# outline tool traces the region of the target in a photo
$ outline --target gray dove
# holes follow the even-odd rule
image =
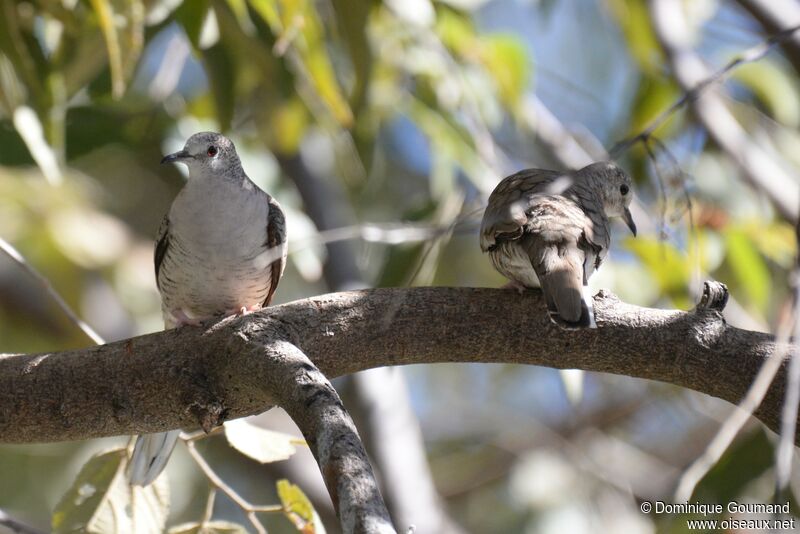
[[[607,253],[610,243],[610,217],[621,217],[635,236],[636,228],[628,207],[632,199],[631,178],[613,162],[597,162],[570,173],[536,169],[524,170],[503,179],[490,195],[480,230],[480,244],[483,251],[488,252],[494,267],[511,281],[511,285],[521,289],[541,286],[550,317],[556,324],[566,328],[596,327],[591,297],[587,287],[588,278],[600,265]]]
[[[269,305],[285,267],[287,251],[286,229],[284,215],[279,203],[253,183],[244,172],[233,143],[221,134],[202,131],[190,137],[182,150],[164,157],[161,163],[178,162],[186,164],[189,169],[188,181],[174,200],[159,229],[155,251],[155,269],[157,285],[162,299],[162,310],[166,328],[194,325],[216,316],[248,313]],[[130,464],[129,478],[132,485],[149,485],[164,468],[180,434],[180,430],[138,436]]]

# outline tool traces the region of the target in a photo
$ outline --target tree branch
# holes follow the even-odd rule
[[[10,532],[14,534],[44,534],[45,531],[36,528],[22,522],[8,515],[4,510],[0,509],[0,526],[4,527]]]
[[[779,39],[773,39],[747,52],[740,58],[733,60],[720,71],[712,74],[692,48],[681,8],[678,3],[662,0],[649,0],[648,5],[655,35],[666,56],[667,60],[677,82],[686,93],[666,114],[688,102],[696,118],[713,140],[742,171],[743,177],[757,190],[765,194],[783,218],[792,222],[798,219],[798,200],[800,189],[795,178],[766,151],[753,141],[728,108],[720,95],[709,87],[735,66],[764,55]],[[797,27],[786,30],[781,37],[785,39],[793,35]]]
[[[521,295],[507,289],[441,288],[377,289],[329,294],[281,305],[239,318],[229,318],[207,328],[189,327],[151,334],[101,346],[48,354],[0,355],[0,442],[44,442],[162,431],[174,428],[212,427],[228,419],[254,414],[289,399],[296,383],[278,365],[289,357],[271,348],[287,341],[306,352],[325,376],[334,377],[380,366],[444,362],[519,363],[605,372],[667,382],[737,403],[744,395],[765,359],[776,353],[775,337],[728,326],[716,308],[703,306],[691,312],[642,308],[624,303],[603,290],[595,298],[599,330],[564,331],[549,323],[539,291],[529,291]],[[756,416],[774,430],[779,429],[785,374],[783,367]],[[291,414],[300,418],[302,409]]]
[[[264,391],[269,395],[275,395],[279,404],[292,418],[301,430],[319,466],[345,533],[393,534],[396,530],[392,526],[366,453],[353,423],[335,390],[328,380],[297,347],[287,341],[276,341],[264,347],[261,371],[265,373]]]
[[[437,491],[426,458],[423,440],[419,424],[411,406],[405,378],[400,369],[379,368],[367,373],[356,373],[343,377],[344,389],[338,383],[339,391],[351,392],[351,400],[343,394],[360,429],[381,481],[382,492],[395,523],[404,527],[412,524],[421,532],[437,532],[441,534],[458,534],[463,532],[448,515]],[[299,191],[307,213],[321,232],[332,231],[352,224],[356,217],[346,199],[346,193],[333,176],[332,170],[325,176],[316,173],[308,166],[300,154],[292,156],[278,156],[279,164],[286,175],[290,176]],[[326,242],[327,256],[324,266],[324,276],[330,291],[340,291],[367,287],[356,261],[356,253],[352,241]]]
[[[775,34],[787,30],[800,23],[800,5],[794,0],[738,0],[738,3],[754,17],[768,33]],[[800,73],[800,32],[796,32],[781,43],[787,58],[792,64],[796,72]]]

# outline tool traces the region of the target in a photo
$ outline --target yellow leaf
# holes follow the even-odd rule
[[[286,154],[292,154],[296,153],[305,133],[308,122],[308,114],[300,99],[293,98],[275,110],[271,117],[271,132],[275,142],[276,151]]]
[[[264,0],[250,0],[253,9],[271,29],[276,39],[274,50],[277,55],[287,55],[292,61],[288,62],[301,83],[308,83],[316,96],[336,121],[344,127],[350,127],[353,122],[353,114],[347,101],[342,92],[325,45],[325,37],[323,27],[313,3],[308,0],[279,0],[275,3]]]
[[[159,534],[163,531],[169,508],[169,495],[166,477],[161,475],[153,484],[146,487],[132,487],[128,482],[125,472],[126,449],[119,448],[94,455],[84,466],[55,509],[52,518],[52,528],[54,533],[81,532],[98,534],[132,532],[139,534]]]
[[[796,128],[800,123],[800,101],[798,97],[798,87],[794,78],[790,76],[782,69],[776,65],[767,61],[743,64],[732,73],[732,77],[747,86],[764,105],[772,116],[779,122],[791,128]]]
[[[635,239],[626,239],[624,243],[625,247],[635,254],[647,268],[649,273],[657,283],[662,294],[671,298],[678,306],[683,307],[691,305],[688,296],[688,286],[690,278],[690,260],[670,243],[651,238],[640,237]]]
[[[166,534],[247,534],[247,529],[243,526],[236,523],[225,521],[209,521],[204,523],[194,522],[181,524],[170,528]]]
[[[531,70],[530,63],[524,44],[515,36],[498,34],[484,37],[481,40],[480,55],[481,61],[497,86],[500,98],[507,107],[513,108],[517,105],[527,86]]]
[[[243,454],[263,464],[287,459],[293,455],[296,451],[294,444],[298,442],[297,438],[288,434],[264,429],[249,423],[244,419],[238,419],[233,421],[229,421],[224,424],[226,437],[230,445]]]
[[[283,506],[285,515],[299,531],[305,534],[324,534],[324,529],[309,499],[297,485],[290,483],[288,480],[282,479],[276,482],[277,492]]]
[[[119,40],[114,20],[114,14],[111,5],[105,0],[90,0],[97,17],[106,45],[107,50],[112,83],[112,95],[115,99],[119,98],[123,95],[125,88],[125,82],[123,66]]]
[[[283,31],[283,26],[276,6],[276,2],[272,0],[250,0],[249,2],[255,11],[266,23],[270,28],[273,34],[278,35]]]

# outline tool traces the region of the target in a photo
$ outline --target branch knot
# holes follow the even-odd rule
[[[713,281],[705,281],[702,296],[696,307],[696,311],[705,310],[714,310],[720,312],[724,309],[727,303],[729,295],[727,287],[724,283]]]

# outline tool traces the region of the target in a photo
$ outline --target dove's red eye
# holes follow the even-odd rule
[[[207,151],[207,155],[210,157],[214,157],[218,153],[218,149],[214,146],[212,145],[208,147]]]

